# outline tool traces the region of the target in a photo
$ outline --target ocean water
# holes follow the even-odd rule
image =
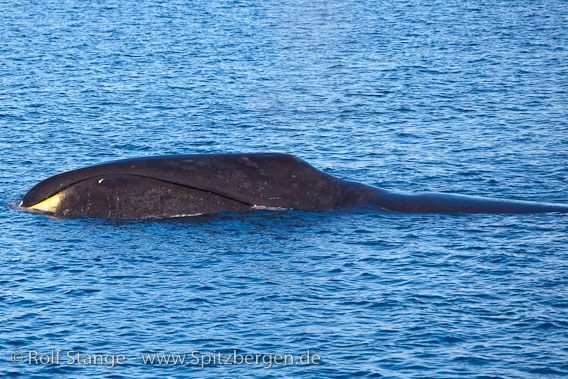
[[[166,154],[276,151],[295,154],[330,174],[394,190],[448,192],[568,203],[568,4],[564,1],[258,1],[20,1],[3,0],[0,9],[0,375],[10,377],[102,377],[123,378],[178,377],[425,378],[562,377],[568,375],[568,215],[412,215],[354,210],[317,213],[271,212],[158,222],[121,222],[79,219],[57,221],[11,209],[29,188],[42,179],[67,170],[116,159]],[[230,354],[235,350],[240,354],[317,354],[321,359],[309,365],[221,365],[191,359],[189,364],[144,364],[141,354]],[[68,352],[126,358],[117,365],[67,361]],[[61,362],[48,359],[62,350]]]

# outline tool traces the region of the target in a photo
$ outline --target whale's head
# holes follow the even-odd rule
[[[31,212],[38,213],[59,217],[90,217],[120,219],[139,219],[181,217],[205,214],[211,214],[228,211],[241,211],[250,209],[250,205],[218,194],[158,179],[131,174],[100,174],[92,177],[73,182],[65,186],[54,185],[51,181],[40,183],[26,194],[20,204],[20,208]]]
[[[210,186],[206,179],[210,178],[212,174],[206,165],[197,165],[186,157],[162,157],[158,159],[151,158],[116,162],[67,172],[51,177],[39,183],[27,192],[19,204],[19,208],[27,211],[62,217],[76,217],[81,216],[105,218],[130,219],[176,217],[189,215],[218,213],[224,211],[240,211],[250,209],[251,204],[223,193],[221,186]]]

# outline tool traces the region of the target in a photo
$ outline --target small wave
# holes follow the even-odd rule
[[[289,208],[277,207],[273,207],[258,205],[253,205],[252,204],[251,209],[260,210],[280,211],[284,211],[288,209]]]

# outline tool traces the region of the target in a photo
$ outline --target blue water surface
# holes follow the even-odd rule
[[[163,1],[3,1],[0,5],[0,373],[9,377],[189,377],[424,378],[562,377],[568,375],[568,215],[409,215],[358,210],[315,213],[285,212],[230,215],[189,221],[121,222],[79,219],[58,221],[11,209],[34,183],[57,173],[114,159],[167,154],[275,151],[293,153],[331,174],[390,189],[410,191],[434,191],[568,203],[568,2],[558,0],[478,1]],[[144,365],[137,357],[142,353],[231,352],[234,348],[243,353],[320,354],[321,362],[307,366],[232,366]],[[116,366],[12,362],[11,353],[48,352],[56,350],[127,355],[128,361]]]

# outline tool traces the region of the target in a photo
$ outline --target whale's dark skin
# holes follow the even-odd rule
[[[37,184],[25,195],[20,204],[22,208],[32,210],[45,210],[57,216],[70,217],[80,216],[119,219],[163,218],[187,215],[250,211],[257,209],[290,209],[306,211],[321,211],[345,207],[364,206],[397,212],[458,214],[463,213],[511,213],[568,212],[568,205],[546,203],[502,200],[440,193],[406,194],[392,192],[366,185],[340,179],[320,171],[297,157],[287,154],[266,153],[262,154],[208,154],[169,156],[123,160],[84,168],[56,175]]]

